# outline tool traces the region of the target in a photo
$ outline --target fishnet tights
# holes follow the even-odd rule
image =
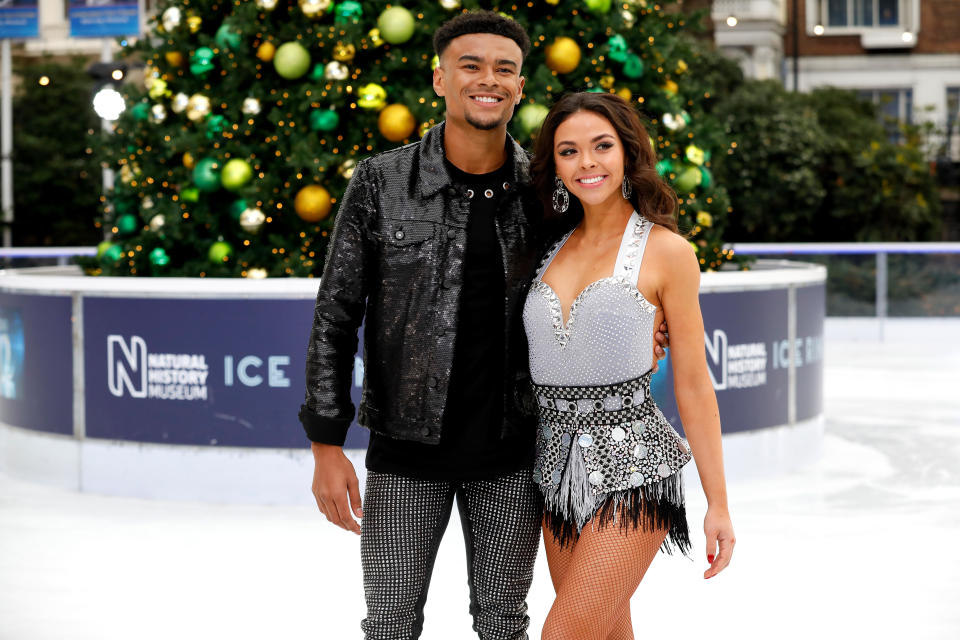
[[[648,531],[641,527],[623,530],[618,522],[595,528],[590,524],[585,526],[578,540],[561,549],[548,529],[544,527],[545,549],[551,576],[556,592],[556,598],[544,625],[541,640],[633,640],[630,599],[667,535],[667,529]]]

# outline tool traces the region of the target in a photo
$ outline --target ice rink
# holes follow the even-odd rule
[[[688,512],[697,550],[694,560],[660,555],[632,601],[636,638],[784,639],[789,638],[960,639],[960,320],[888,321],[885,342],[877,342],[873,322],[832,320],[827,322],[825,364],[826,431],[821,462],[796,473],[730,483],[728,495],[738,543],[732,567],[713,580],[703,581],[702,495],[691,489]],[[173,639],[358,638],[363,607],[358,538],[328,524],[313,506],[232,506],[117,498],[69,492],[0,475],[0,640],[110,640]],[[471,639],[462,539],[455,512],[439,555],[426,610],[424,640]],[[553,595],[542,551],[530,596],[531,638],[536,639]]]

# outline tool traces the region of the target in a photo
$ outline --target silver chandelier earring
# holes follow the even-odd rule
[[[553,193],[553,207],[556,212],[561,214],[566,212],[569,206],[569,194],[566,189],[564,184],[559,176],[555,176],[556,189]]]
[[[633,190],[632,185],[626,176],[624,176],[622,187],[622,194],[624,199],[628,199],[632,194]]]

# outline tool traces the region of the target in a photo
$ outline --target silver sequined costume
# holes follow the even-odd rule
[[[571,233],[557,242],[545,256],[525,302],[523,318],[529,346],[530,369],[540,416],[537,438],[537,458],[533,476],[544,496],[548,523],[561,544],[575,538],[590,520],[602,523],[620,518],[621,524],[645,525],[668,528],[667,551],[673,543],[685,552],[689,547],[680,469],[692,458],[688,447],[658,409],[650,393],[655,307],[637,290],[637,279],[652,224],[634,212],[626,226],[613,274],[588,285],[574,300],[565,326],[559,297],[541,278]]]

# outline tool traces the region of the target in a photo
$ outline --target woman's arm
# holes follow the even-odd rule
[[[666,275],[661,280],[659,297],[670,332],[671,358],[674,375],[674,389],[681,420],[695,459],[701,483],[709,505],[704,525],[707,545],[706,554],[711,566],[704,574],[705,578],[713,577],[729,563],[735,539],[729,515],[723,465],[720,418],[716,398],[707,368],[704,343],[704,328],[699,302],[700,272],[696,257],[686,240],[672,233],[659,233],[658,263],[670,268],[660,271]]]

